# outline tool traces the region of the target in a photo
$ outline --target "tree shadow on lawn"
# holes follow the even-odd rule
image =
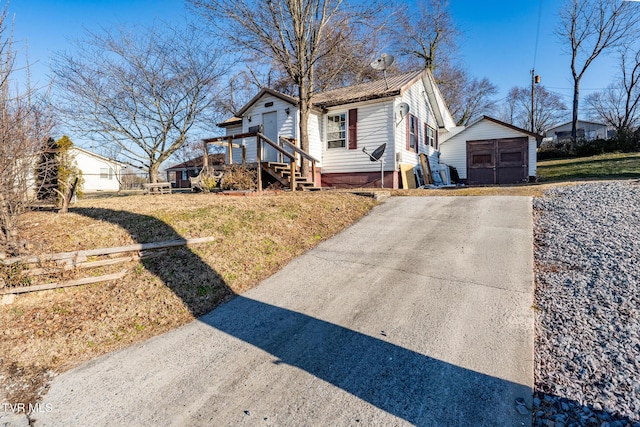
[[[190,280],[182,271],[207,271],[206,279],[213,282],[220,300],[236,297],[198,319],[208,325],[273,355],[279,363],[294,366],[388,413],[417,425],[499,425],[506,420],[517,420],[519,425],[529,425],[532,414],[517,414],[515,400],[522,397],[530,410],[532,402],[532,390],[527,386],[466,369],[404,348],[380,338],[370,336],[294,311],[241,296],[236,296],[219,274],[186,246],[178,259],[169,266],[154,259],[142,260],[144,267],[159,278],[180,297],[193,313],[199,313],[200,305],[193,306],[193,283],[181,283],[175,279]],[[154,234],[169,239],[183,238],[171,226],[153,217],[126,212],[104,209],[74,208],[74,213],[120,225],[133,236],[140,236],[139,224],[154,228]]]

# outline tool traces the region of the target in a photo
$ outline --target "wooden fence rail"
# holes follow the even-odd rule
[[[180,239],[158,242],[144,243],[118,247],[94,249],[35,256],[16,257],[2,260],[2,264],[9,266],[16,264],[37,264],[49,261],[54,261],[60,265],[50,268],[44,267],[25,269],[23,275],[30,277],[48,274],[53,274],[67,270],[92,268],[106,266],[156,256],[158,255],[149,251],[187,245],[192,245],[211,242],[215,240],[214,236],[200,238]],[[127,271],[123,270],[117,273],[56,283],[50,283],[28,286],[21,286],[3,287],[0,282],[0,295],[7,295],[84,285],[120,279],[126,275]],[[126,256],[87,262],[87,257],[121,254],[130,252],[140,252]]]

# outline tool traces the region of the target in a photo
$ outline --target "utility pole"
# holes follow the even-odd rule
[[[534,98],[534,85],[540,83],[540,77],[539,75],[535,75],[535,70],[531,68],[531,132],[535,134],[535,125],[534,116],[535,118],[534,111],[535,107]]]

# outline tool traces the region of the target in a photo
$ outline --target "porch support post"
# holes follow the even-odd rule
[[[262,143],[260,135],[256,135],[257,147],[256,146],[257,153],[257,191],[261,191],[262,189],[262,181],[261,177],[262,165]]]
[[[232,142],[232,138],[229,138],[228,141],[228,154],[229,164],[233,164],[233,151]]]
[[[246,145],[242,145],[242,164],[245,165],[246,163]]]
[[[316,182],[316,163],[315,161],[311,161],[312,165],[312,181],[314,185],[314,187],[317,187]]]
[[[295,191],[296,187],[296,179],[295,175],[296,171],[295,161],[291,161],[290,168],[290,187],[291,191]]]

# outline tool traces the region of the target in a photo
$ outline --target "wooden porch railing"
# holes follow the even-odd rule
[[[242,164],[246,164],[246,145],[232,142],[238,139],[255,138],[256,142],[256,158],[258,166],[257,181],[257,185],[258,189],[262,190],[262,184],[261,171],[264,166],[263,151],[264,144],[271,146],[277,151],[280,161],[283,162],[286,157],[289,161],[290,165],[290,171],[289,184],[292,191],[296,189],[296,173],[298,170],[298,162],[307,161],[311,162],[312,176],[312,183],[316,187],[316,174],[317,168],[316,164],[318,160],[296,146],[292,139],[284,137],[279,137],[278,143],[271,140],[263,134],[258,131],[205,139],[203,140],[204,144],[213,144],[222,145],[227,147],[227,156],[229,165],[233,163],[233,148],[241,148],[242,152]],[[291,150],[292,152],[286,151]]]

